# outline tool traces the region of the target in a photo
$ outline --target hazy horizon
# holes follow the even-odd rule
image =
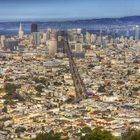
[[[87,20],[92,20],[96,19],[94,20],[101,19],[118,19],[125,18],[136,17],[140,17],[140,15],[133,15],[129,16],[124,16],[118,17],[120,16],[116,17],[100,17],[86,18],[63,18],[59,19],[61,18],[51,19],[43,19],[45,18],[39,19],[40,18],[36,19],[38,18],[34,19],[20,19],[22,20],[16,19],[11,19],[1,20],[0,18],[0,22],[64,22],[71,21],[75,21],[82,20],[80,21],[84,20],[82,21]]]

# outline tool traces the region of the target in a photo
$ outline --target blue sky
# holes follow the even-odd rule
[[[109,17],[119,17],[136,15],[140,15],[140,0],[0,0],[0,20],[34,20],[39,19],[48,20],[75,19],[96,18]]]

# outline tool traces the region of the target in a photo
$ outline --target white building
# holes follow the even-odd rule
[[[23,32],[22,24],[20,22],[19,33],[19,38],[22,39],[24,35],[24,30]]]

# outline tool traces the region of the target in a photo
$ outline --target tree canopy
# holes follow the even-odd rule
[[[35,139],[32,140],[61,140],[61,134],[59,133],[55,133],[52,131],[48,133],[47,132],[45,133],[39,133]]]
[[[122,136],[122,140],[140,140],[140,130],[130,130],[130,129]]]
[[[80,139],[81,140],[120,140],[120,139],[112,135],[111,132],[106,130],[101,127],[98,127],[92,130],[90,127],[85,127],[83,128],[82,128],[80,133],[75,134],[75,136],[79,137]],[[54,133],[52,130],[51,132],[47,133],[49,132],[39,133],[35,139],[32,140],[62,140],[61,134],[59,133]],[[140,140],[140,130],[131,130],[127,131],[122,137],[122,140]],[[66,138],[67,140],[70,138]]]
[[[101,128],[96,128],[89,133],[85,134],[85,136],[83,136],[82,135],[81,140],[118,140],[116,137],[111,134],[112,133],[106,130],[102,130]]]

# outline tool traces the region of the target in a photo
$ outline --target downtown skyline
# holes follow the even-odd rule
[[[6,0],[4,1],[0,1],[0,21],[12,21],[33,20],[47,20],[51,21],[52,20],[59,20],[80,19],[84,19],[101,18],[105,18],[120,17],[129,16],[140,15],[140,11],[139,7],[140,1],[138,0],[116,0],[118,1],[112,0],[62,0],[23,0]]]
[[[140,47],[140,0],[0,0],[0,140],[93,140],[140,140]]]

